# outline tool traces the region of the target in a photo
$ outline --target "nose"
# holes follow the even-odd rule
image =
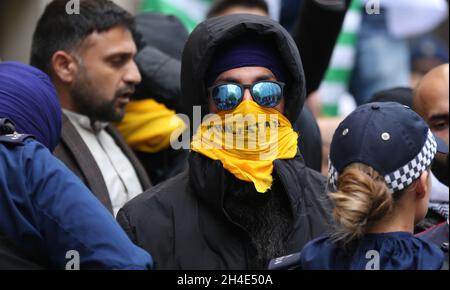
[[[128,67],[124,76],[124,81],[127,83],[137,84],[141,82],[141,75],[138,68],[136,64],[133,59],[133,61],[131,61],[129,67]]]
[[[249,88],[245,88],[244,91],[243,101],[244,100],[253,100],[252,96],[251,95],[250,90]]]

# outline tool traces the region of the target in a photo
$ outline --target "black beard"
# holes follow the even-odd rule
[[[266,269],[269,261],[274,258],[282,256],[287,254],[287,239],[292,227],[293,219],[289,200],[287,194],[283,189],[279,181],[274,177],[272,188],[265,193],[258,193],[252,183],[246,182],[239,180],[227,172],[229,176],[228,181],[228,186],[224,203],[225,210],[233,221],[241,226],[248,232],[252,244],[256,251],[256,256],[250,254],[250,269]]]
[[[84,115],[89,117],[92,121],[111,122],[120,122],[123,118],[124,112],[117,114],[114,110],[114,105],[118,97],[115,97],[111,102],[107,102],[93,106],[91,102],[92,94],[91,95],[83,88],[79,87],[75,87],[70,93],[72,97],[75,101],[77,105],[78,112]]]
[[[116,91],[114,98],[110,101],[99,100],[96,96],[101,96],[102,93],[89,78],[86,71],[83,68],[77,79],[70,90],[70,94],[73,99],[79,113],[89,117],[92,121],[111,122],[118,122],[123,119],[125,112],[125,108],[116,113],[115,108],[116,103],[121,95],[130,92],[134,92],[134,85],[129,85]]]

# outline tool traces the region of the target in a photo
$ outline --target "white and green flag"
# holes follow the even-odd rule
[[[349,97],[348,90],[350,80],[355,61],[356,48],[357,40],[361,22],[362,14],[362,6],[360,0],[352,0],[349,9],[346,14],[343,25],[332,55],[329,66],[319,89],[319,93],[322,104],[322,114],[325,116],[336,116],[341,115],[339,106],[342,100]]]
[[[167,15],[173,15],[179,18],[184,25],[185,25],[189,32],[193,30],[197,24],[204,20],[207,12],[213,0],[142,0],[141,12],[158,12]]]

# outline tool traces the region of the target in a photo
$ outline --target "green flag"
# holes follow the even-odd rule
[[[158,12],[167,15],[173,15],[179,18],[181,22],[185,25],[188,31],[191,32],[195,28],[197,24],[203,21],[210,6],[213,0],[143,0],[141,10],[143,12]]]
[[[348,93],[348,88],[354,64],[356,51],[357,35],[359,33],[362,9],[361,0],[352,0],[344,21],[341,32],[337,40],[329,66],[319,89],[322,105],[322,114],[325,116],[335,116],[339,115],[338,108],[339,99]]]

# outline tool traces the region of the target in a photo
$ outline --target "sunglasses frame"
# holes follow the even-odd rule
[[[236,105],[231,108],[222,111],[226,111],[231,110],[237,107],[243,100],[244,95],[246,89],[249,89],[250,95],[251,93],[252,98],[258,105],[269,108],[272,108],[278,105],[284,96],[284,88],[286,85],[285,83],[277,81],[263,80],[256,82],[252,84],[243,84],[232,82],[223,82],[212,86],[207,89],[209,95],[212,99],[215,105],[218,106],[212,95],[213,95],[213,91],[217,88],[224,85],[234,85],[238,86],[241,90],[242,95],[240,100]],[[252,91],[253,87],[260,83],[273,83],[279,85],[281,89],[281,97],[277,102],[276,104],[270,107],[269,106],[265,106],[259,103],[255,98]]]

